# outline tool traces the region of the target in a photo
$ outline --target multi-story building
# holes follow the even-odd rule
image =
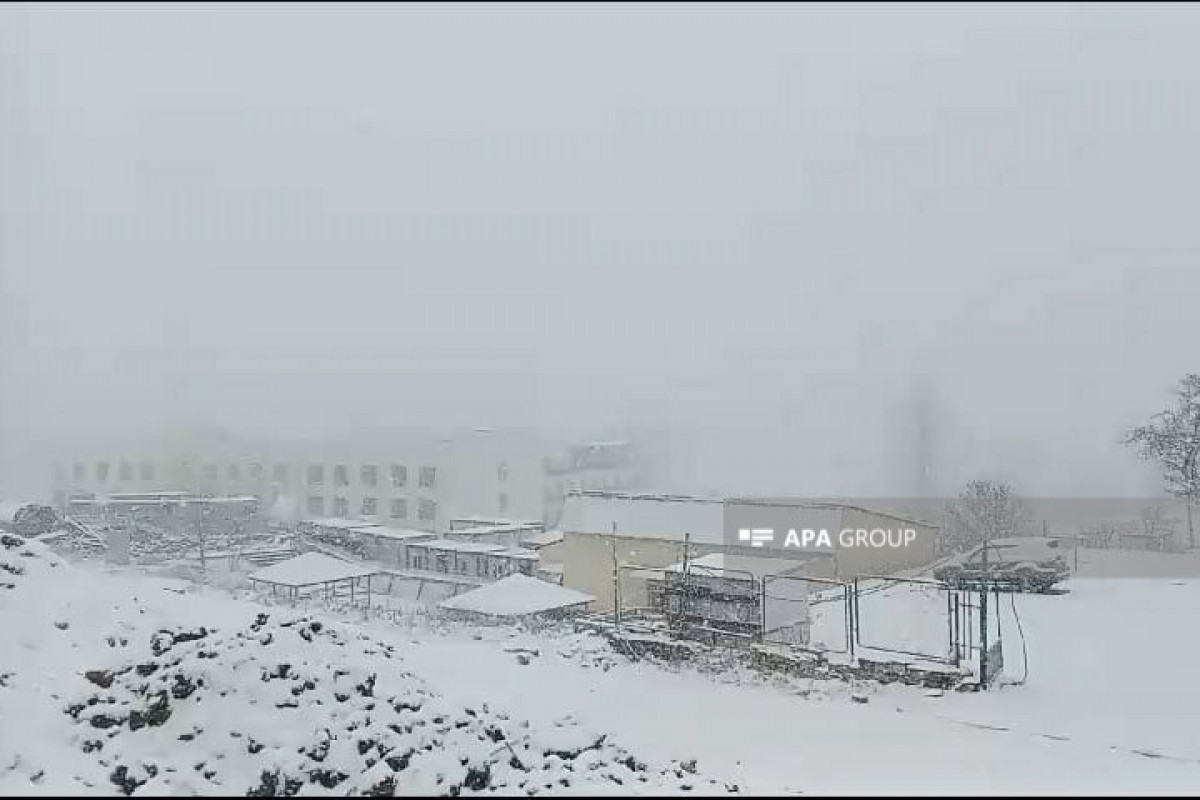
[[[568,446],[563,454],[555,458],[547,458],[544,463],[545,472],[543,518],[550,527],[559,523],[567,494],[572,492],[634,490],[643,482],[637,453],[631,441],[600,441]]]
[[[367,518],[407,527],[441,532],[453,516],[482,515],[518,519],[540,519],[542,492],[542,451],[535,438],[522,431],[479,430],[436,434],[389,432],[304,440],[270,439],[232,435],[220,432],[193,432],[140,443],[101,444],[63,454],[54,465],[54,497],[61,506],[73,495],[176,490],[218,495],[254,495],[269,508],[289,507],[296,518],[315,517]]]

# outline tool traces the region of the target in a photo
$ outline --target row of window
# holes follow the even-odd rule
[[[360,483],[364,486],[375,489],[379,484],[379,470],[377,465],[361,465],[359,473]],[[406,465],[394,464],[389,467],[389,477],[392,488],[404,488],[408,482],[408,471]],[[422,466],[418,472],[418,487],[423,488],[434,488],[436,484],[437,470],[431,466]],[[311,486],[323,485],[325,480],[325,469],[323,465],[315,464],[307,467],[307,483]],[[349,471],[346,465],[338,464],[333,467],[332,481],[335,486],[350,486]]]
[[[437,512],[437,504],[434,500],[423,498],[418,501],[416,519],[422,522],[432,522],[436,520]],[[399,520],[409,519],[408,503],[406,498],[391,498],[389,509],[389,518]],[[333,497],[329,515],[339,518],[347,518],[351,517],[348,497]],[[309,516],[322,517],[326,515],[325,497],[315,495],[308,498],[306,509]],[[363,497],[357,513],[362,516],[375,516],[379,514],[379,499],[374,497]]]
[[[389,467],[388,475],[392,488],[405,488],[408,483],[408,471],[406,465],[394,464]],[[360,483],[364,486],[375,489],[379,484],[379,469],[377,465],[362,465],[359,472]],[[431,466],[423,466],[418,471],[418,485],[422,488],[435,488],[438,470]],[[307,484],[313,486],[324,485],[325,467],[319,464],[309,466],[307,470]],[[113,474],[111,462],[101,461],[94,465],[94,479],[101,482],[107,482]],[[339,464],[333,467],[333,482],[335,486],[350,486],[348,467]],[[117,470],[117,479],[124,482],[133,481],[135,474],[135,464],[124,461],[119,463]],[[155,481],[155,463],[143,462],[137,465],[136,474],[141,481]],[[203,467],[203,477],[210,481],[218,481],[221,476],[220,466],[214,463],[205,463]],[[288,483],[288,464],[275,464],[272,473],[272,480],[279,483]],[[227,464],[225,475],[230,482],[242,481],[242,464]],[[247,464],[246,477],[252,481],[260,480],[264,473],[263,465],[256,463]],[[73,465],[73,479],[80,482],[87,480],[87,469],[85,463],[77,462]],[[185,477],[191,478],[191,465],[186,462],[180,466]],[[59,466],[57,471],[59,481],[66,480],[65,469]]]
[[[140,481],[155,481],[156,471],[155,464],[151,462],[143,462],[137,465],[130,462],[120,462],[117,472],[120,481],[134,481],[135,471]],[[102,481],[107,481],[112,473],[111,464],[106,461],[96,462],[94,469],[95,480]],[[87,472],[86,465],[77,461],[73,466],[73,480],[81,482],[87,480]],[[59,481],[66,481],[66,475],[65,468],[59,464],[56,468],[56,476]]]

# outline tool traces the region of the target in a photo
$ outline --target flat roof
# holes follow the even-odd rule
[[[250,581],[297,588],[381,574],[379,569],[355,564],[320,553],[311,551],[260,570],[248,576]]]
[[[426,547],[432,550],[437,550],[476,553],[494,553],[509,550],[505,545],[477,542],[467,542],[443,539],[435,539],[428,541],[414,542],[414,546]]]
[[[756,580],[768,576],[790,574],[804,567],[807,561],[789,558],[754,557],[718,553],[712,553],[689,561],[689,566],[699,575],[707,574],[724,576],[726,572],[730,578],[745,578],[744,573],[750,573]],[[663,571],[679,573],[683,572],[683,564],[681,562],[666,567]]]
[[[528,523],[515,523],[511,524],[479,526],[448,531],[455,535],[484,535],[496,533],[508,533],[519,532],[529,530],[541,530],[540,524]]]
[[[352,529],[354,533],[393,540],[432,539],[436,537],[432,532],[411,529],[402,529],[379,525],[368,525],[361,527],[356,527]]]
[[[351,520],[339,518],[325,517],[300,520],[302,523],[321,527],[345,530],[351,530],[373,526],[378,527],[378,523],[370,522],[362,520]]]
[[[547,546],[555,544],[562,541],[564,537],[561,531],[544,531],[522,539],[522,544],[526,546]]]

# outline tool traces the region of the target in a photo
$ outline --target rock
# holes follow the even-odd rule
[[[108,689],[112,684],[115,676],[111,671],[105,670],[91,670],[84,673],[84,678],[98,687]]]

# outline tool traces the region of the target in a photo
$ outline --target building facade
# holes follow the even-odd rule
[[[563,541],[540,551],[544,563],[562,565],[563,585],[595,595],[597,610],[612,610],[619,594],[622,608],[646,607],[651,603],[647,585],[661,576],[660,570],[683,561],[686,542],[688,558],[704,558],[718,553],[737,558],[778,559],[780,574],[795,574],[815,578],[849,580],[858,575],[887,575],[925,567],[933,563],[938,527],[892,515],[848,505],[824,504],[797,505],[806,512],[805,519],[816,520],[832,534],[829,546],[813,546],[802,549],[767,548],[731,541],[725,530],[726,505],[757,505],[755,500],[594,491],[568,493],[560,527]],[[845,547],[838,534],[843,530],[912,529],[917,533],[914,541],[901,548],[852,546]]]
[[[216,495],[254,495],[269,507],[290,506],[295,518],[364,518],[411,528],[441,532],[453,516],[482,515],[521,519],[540,519],[543,474],[541,452],[536,441],[521,432],[474,430],[437,436],[384,433],[302,440],[264,439],[217,432],[191,432],[142,442],[95,445],[60,454],[53,466],[54,501],[62,507],[73,496],[173,490]]]

